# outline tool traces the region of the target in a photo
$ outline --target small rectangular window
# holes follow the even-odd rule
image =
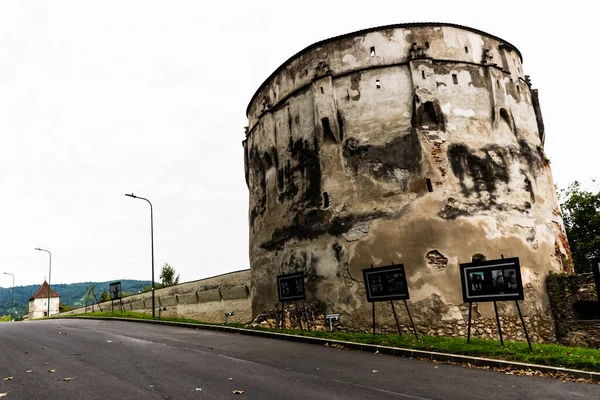
[[[469,49],[466,45],[465,47],[464,50],[465,48],[465,53],[468,54],[469,53]]]
[[[422,70],[422,79],[426,79],[425,72],[426,71]]]
[[[381,87],[381,83],[379,79],[377,79],[376,82],[376,88],[379,89]]]
[[[324,88],[322,87],[320,87],[321,94],[324,94]]]
[[[370,56],[373,57],[376,55],[375,51],[375,47],[373,46],[371,47],[370,48]]]
[[[425,42],[425,46],[428,50],[430,47],[430,43],[429,42]]]
[[[329,197],[327,192],[323,192],[323,208],[328,208],[329,206]]]
[[[429,178],[426,178],[426,184],[428,192],[433,192],[433,189],[431,181]]]
[[[453,83],[456,84],[458,84],[458,79],[457,74],[452,74]]]

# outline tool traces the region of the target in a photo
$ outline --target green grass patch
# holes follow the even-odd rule
[[[350,342],[437,352],[505,360],[596,372],[600,372],[600,349],[571,347],[549,344],[532,344],[534,351],[530,351],[526,342],[504,341],[503,348],[498,340],[478,339],[471,338],[471,343],[467,343],[466,337],[419,336],[418,342],[413,335],[381,334],[374,335],[365,333],[287,330],[258,328],[251,329],[258,330]],[[150,314],[130,312],[99,312],[75,315],[81,316],[152,319]],[[197,324],[216,325],[195,320],[182,318],[163,317],[159,320]],[[231,323],[226,326],[242,328],[247,324]]]

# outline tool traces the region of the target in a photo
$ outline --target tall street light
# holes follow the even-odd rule
[[[43,249],[39,248],[35,248],[35,250],[40,251],[47,252],[49,255],[49,266],[48,285],[48,307],[47,316],[50,317],[50,291],[51,271],[51,252],[48,250]]]
[[[14,274],[5,272],[2,273],[6,275],[11,275],[13,280],[12,288],[11,293],[11,321],[13,321],[14,320],[13,316],[14,312],[14,292],[15,278]]]
[[[151,246],[152,268],[152,279],[151,283],[152,297],[152,317],[155,318],[155,297],[154,274],[154,257],[153,234],[153,210],[152,203],[148,199],[141,197],[137,196],[133,194],[124,194],[126,196],[138,199],[145,200],[150,205],[151,219]]]

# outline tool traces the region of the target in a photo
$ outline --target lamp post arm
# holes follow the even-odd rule
[[[151,283],[152,297],[152,317],[155,318],[155,295],[154,272],[154,255],[153,232],[153,208],[152,204],[148,199],[132,194],[125,194],[125,196],[141,199],[146,201],[150,205],[151,217],[151,246],[152,268],[152,279]]]

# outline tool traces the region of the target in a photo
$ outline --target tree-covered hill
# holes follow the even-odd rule
[[[73,307],[85,306],[84,299],[88,286],[95,285],[94,291],[99,301],[103,291],[109,292],[109,285],[114,281],[107,281],[105,282],[85,282],[69,284],[54,284],[50,287],[59,294],[61,304]],[[29,298],[39,289],[40,285],[29,285],[27,286],[15,286],[14,291],[14,302],[18,317],[27,314],[28,310]],[[150,281],[132,280],[121,280],[122,290],[124,295],[137,293],[150,283]],[[0,288],[0,315],[10,315],[11,299],[11,287],[6,288]]]

